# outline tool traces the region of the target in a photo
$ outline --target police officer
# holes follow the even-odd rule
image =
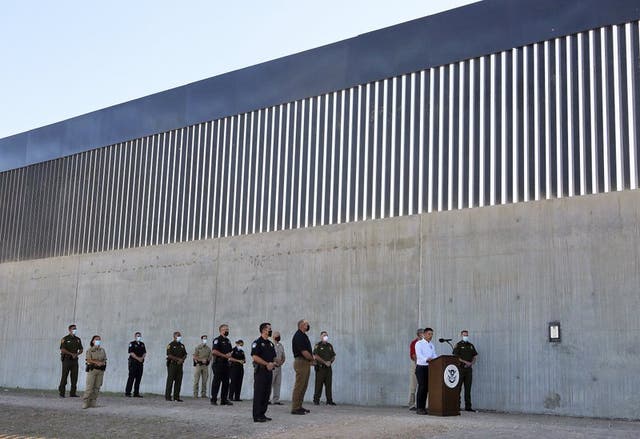
[[[193,359],[194,370],[193,391],[193,397],[198,398],[198,390],[200,379],[202,379],[201,390],[201,397],[206,399],[206,390],[208,382],[208,369],[211,356],[211,348],[207,345],[208,341],[207,335],[201,335],[201,343],[196,347],[192,357]]]
[[[78,357],[83,351],[83,347],[80,338],[76,336],[77,332],[77,328],[75,324],[70,324],[68,328],[69,333],[60,340],[60,347],[62,367],[62,371],[60,383],[58,388],[60,397],[64,398],[68,375],[71,375],[70,397],[78,397],[77,393],[78,365]]]
[[[272,335],[270,323],[262,323],[259,328],[261,336],[252,343],[252,347],[251,354],[254,366],[254,386],[253,409],[253,418],[254,422],[264,422],[272,420],[266,414],[268,403],[272,380],[272,371],[275,366],[274,360],[276,356],[276,352],[273,344],[268,338]]]
[[[172,387],[173,389],[173,401],[182,402],[180,398],[180,392],[183,375],[183,364],[188,355],[184,345],[181,343],[182,337],[180,332],[176,331],[173,335],[173,341],[168,344],[166,352],[167,356],[167,372],[168,372],[165,391],[165,398],[167,401],[171,401]]]
[[[107,358],[105,350],[101,346],[102,341],[100,335],[94,335],[91,340],[89,349],[86,354],[85,360],[86,366],[86,386],[83,398],[83,409],[97,407],[96,402],[100,388],[103,382],[104,371],[106,370]]]
[[[220,395],[221,405],[234,405],[228,400],[229,388],[229,359],[231,356],[232,346],[228,338],[229,332],[229,326],[223,323],[219,328],[220,335],[214,339],[212,347],[213,362],[212,367],[214,376],[211,389],[211,405],[217,405],[217,396],[221,386],[222,387]]]
[[[456,344],[453,351],[453,355],[457,356],[461,363],[460,372],[460,381],[464,388],[465,411],[475,412],[472,407],[471,398],[472,372],[472,368],[478,354],[473,344],[469,342],[468,331],[466,330],[461,330],[461,337],[463,339]]]
[[[236,346],[232,349],[230,359],[229,357],[230,365],[230,376],[229,395],[228,400],[241,401],[240,397],[244,373],[244,365],[246,361],[243,349],[244,342],[241,339],[236,341]]]
[[[321,397],[323,384],[325,386],[326,405],[337,405],[333,402],[332,395],[332,365],[335,360],[336,355],[332,345],[328,341],[328,333],[325,331],[321,331],[321,341],[315,345],[313,352],[314,357],[316,361],[315,372],[315,389],[313,401],[315,405],[318,405]]]
[[[139,392],[141,378],[143,374],[143,366],[146,355],[146,348],[144,343],[142,340],[142,335],[139,331],[134,334],[134,340],[129,343],[128,351],[129,355],[128,362],[128,368],[129,374],[125,390],[125,396],[131,397],[131,391],[133,386],[133,396],[136,397],[142,398]]]

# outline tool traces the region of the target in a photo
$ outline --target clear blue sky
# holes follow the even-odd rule
[[[102,2],[71,0],[22,0],[4,2],[0,9],[0,138],[25,131],[119,103],[233,70],[355,36],[359,34],[467,4],[473,0],[327,0],[316,2],[287,0],[226,2],[210,0],[179,1],[157,0],[114,0]]]

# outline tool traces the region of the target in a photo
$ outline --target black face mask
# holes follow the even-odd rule
[[[310,329],[310,325],[308,323],[306,326],[306,331],[307,333]]]
[[[226,331],[222,334],[226,337],[229,335],[229,331]]]
[[[281,339],[281,337],[277,337],[276,336],[275,341],[279,342]]]
[[[272,335],[272,330],[269,330],[268,333],[268,337],[271,337]]]

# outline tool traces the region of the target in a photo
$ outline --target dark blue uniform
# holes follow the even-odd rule
[[[230,377],[229,396],[229,400],[240,401],[240,397],[244,373],[244,364],[239,363],[235,362],[231,362],[230,367]],[[246,361],[244,351],[238,348],[239,347],[234,347],[231,353],[233,358],[237,360]]]
[[[264,419],[267,410],[272,380],[272,372],[262,365],[254,364],[254,386],[253,409],[253,420]],[[251,355],[259,357],[267,362],[273,362],[276,356],[275,348],[273,344],[270,340],[260,337],[252,343]]]
[[[211,390],[211,403],[216,405],[216,399],[221,386],[222,387],[220,395],[221,404],[228,404],[229,384],[229,360],[225,358],[215,356],[212,364],[213,378]],[[216,350],[223,354],[229,354],[232,350],[232,346],[230,341],[227,337],[220,335],[213,340],[212,350]]]
[[[143,374],[143,364],[129,355],[128,362],[128,368],[129,374],[125,390],[125,396],[131,396],[131,391],[133,386],[133,395],[136,397],[140,396],[139,393],[140,382]],[[136,356],[141,357],[146,354],[146,348],[144,343],[135,340],[129,343],[128,353],[134,353]]]

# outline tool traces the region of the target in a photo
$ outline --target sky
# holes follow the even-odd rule
[[[226,1],[112,0],[105,2],[70,0],[22,0],[3,3],[0,12],[0,138],[23,132],[113,105],[234,70],[356,36],[360,34],[472,3],[472,0],[324,0],[320,2],[306,2],[298,0]]]

